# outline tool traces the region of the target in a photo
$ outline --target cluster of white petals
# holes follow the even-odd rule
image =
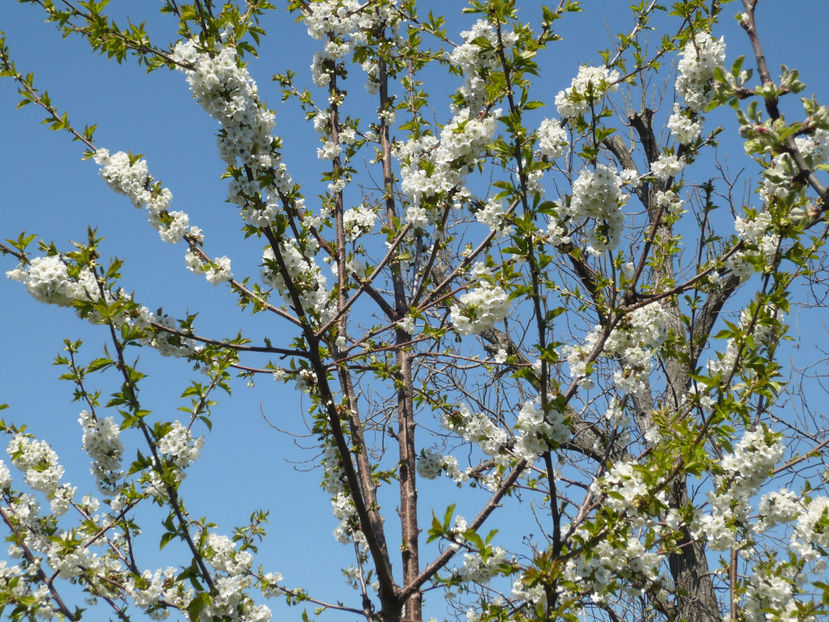
[[[755,216],[744,219],[738,216],[735,220],[735,227],[739,239],[748,245],[747,249],[736,252],[726,260],[725,265],[729,269],[742,280],[748,279],[753,273],[755,269],[749,260],[753,258],[760,258],[769,265],[773,260],[777,252],[780,240],[779,234],[775,232],[770,216],[767,212],[761,212]]]
[[[169,567],[163,570],[159,569],[154,572],[147,570],[138,576],[129,575],[125,585],[125,591],[132,598],[133,602],[153,619],[165,619],[169,614],[168,606],[173,606],[185,611],[194,596],[194,589],[178,579],[180,569]]]
[[[448,476],[457,481],[464,481],[466,478],[466,474],[461,472],[458,467],[457,459],[452,456],[445,456],[433,448],[426,448],[421,451],[417,461],[417,473],[422,477],[429,480],[436,479],[441,473],[445,472]]]
[[[11,473],[7,465],[0,459],[0,491],[5,491],[9,489],[11,485],[12,481]]]
[[[748,330],[752,326],[751,335],[756,347],[769,344],[774,335],[773,328],[773,322],[779,320],[780,311],[770,306],[765,306],[755,314],[751,307],[744,308],[740,315],[739,328],[744,331]],[[735,338],[730,338],[727,343],[725,351],[706,362],[706,369],[710,375],[722,374],[726,377],[739,370],[736,366],[740,348]]]
[[[615,70],[610,71],[605,66],[597,67],[584,65],[579,68],[577,76],[571,82],[570,87],[558,93],[555,98],[555,103],[560,116],[569,120],[573,120],[585,114],[593,107],[598,106],[604,96],[609,93],[614,92],[618,89],[619,73]]]
[[[210,262],[203,261],[201,255],[191,249],[185,254],[185,261],[187,269],[197,274],[204,274],[205,278],[210,284],[216,285],[232,280],[231,259],[225,256],[215,258]]]
[[[621,369],[614,372],[614,382],[619,389],[631,393],[636,393],[644,389],[646,381],[653,368],[653,357],[668,335],[669,314],[659,302],[655,302],[628,313],[611,332],[603,346],[601,354],[608,357],[617,357],[622,365]],[[578,380],[581,385],[586,387],[593,386],[587,371],[590,355],[596,347],[603,331],[598,325],[586,336],[584,344],[577,346],[564,346],[563,353],[568,361],[571,377]]]
[[[709,547],[714,550],[728,550],[737,544],[737,526],[746,523],[749,511],[749,500],[769,477],[771,471],[784,454],[784,448],[778,436],[762,428],[757,428],[746,432],[732,453],[725,456],[720,462],[723,472],[714,479],[714,490],[708,494],[711,512],[695,519],[693,535],[698,538],[707,538]]]
[[[423,204],[427,199],[456,190],[461,190],[467,175],[471,172],[494,134],[500,110],[496,110],[481,119],[467,107],[456,113],[452,120],[443,127],[439,139],[428,135],[402,143],[395,143],[394,154],[401,162],[401,187],[412,203],[407,209],[406,220],[418,228],[423,228],[440,214],[430,214]]]
[[[226,536],[214,533],[210,533],[207,538],[207,545],[208,551],[207,558],[213,568],[219,571],[231,574],[243,574],[251,569],[253,561],[253,557],[249,551],[237,551],[236,546],[232,540]]]
[[[702,121],[694,118],[692,111],[683,111],[678,103],[674,103],[673,107],[673,111],[670,116],[667,124],[673,138],[679,143],[685,145],[694,143],[700,136],[702,129]]]
[[[39,441],[17,433],[10,441],[7,447],[7,452],[13,465],[24,473],[26,484],[35,490],[43,492],[48,496],[53,496],[57,491],[65,469],[59,464],[57,455],[45,441]]]
[[[343,225],[345,232],[346,239],[350,241],[356,240],[360,236],[370,232],[373,228],[377,218],[376,213],[370,208],[360,205],[360,206],[347,210],[343,214]]]
[[[813,167],[826,163],[829,159],[829,131],[818,127],[811,136],[799,136],[795,138],[795,142],[798,149],[804,157],[809,159]]]
[[[554,160],[564,155],[569,145],[567,133],[558,120],[554,119],[545,119],[540,124],[536,134],[538,141],[538,148],[542,155]]]
[[[281,194],[287,194],[294,184],[277,150],[278,141],[271,135],[274,125],[274,114],[259,100],[257,86],[245,67],[240,66],[235,47],[219,47],[211,54],[199,52],[195,41],[189,40],[177,43],[173,52],[173,58],[185,73],[192,92],[199,103],[222,126],[218,136],[219,154],[230,167],[247,167],[250,179],[237,169],[230,182],[228,190],[228,200],[240,206],[245,222],[253,226],[261,227],[271,225],[279,209]],[[262,190],[256,180],[264,175],[273,181],[264,190],[264,197],[260,194]]]
[[[593,602],[605,602],[610,596],[607,587],[620,577],[636,577],[637,582],[644,579],[655,585],[660,579],[659,568],[665,556],[655,551],[648,551],[637,537],[631,536],[622,545],[613,543],[608,539],[604,539],[591,546],[590,555],[578,555],[570,557],[564,566],[564,577],[578,586],[580,590],[589,593]],[[630,592],[634,594],[642,593],[637,589],[629,586]],[[622,585],[622,589],[628,586]]]
[[[641,469],[636,468],[636,463],[627,461],[620,461],[615,463],[601,479],[598,486],[598,490],[607,495],[605,503],[608,508],[619,514],[626,514],[628,518],[635,521],[638,517],[640,505],[645,505],[650,502],[653,493],[649,491],[645,483]],[[668,502],[667,495],[663,489],[655,495],[666,506]]]
[[[799,497],[791,491],[786,489],[782,489],[777,491],[773,491],[764,495],[761,500],[758,509],[760,519],[757,524],[758,531],[764,531],[777,525],[787,523],[797,518],[801,511],[801,502]]]
[[[500,546],[488,550],[485,557],[480,552],[465,553],[462,566],[453,570],[453,574],[462,580],[482,584],[489,583],[499,572],[504,564],[509,563],[507,552]]]
[[[174,421],[166,433],[158,442],[158,450],[175,465],[178,475],[198,458],[204,443],[204,439],[200,437],[194,438],[190,430],[178,421]]]
[[[509,298],[505,290],[498,286],[494,286],[483,281],[480,285],[468,291],[459,298],[460,305],[454,303],[450,309],[450,318],[457,332],[463,335],[477,334],[492,327],[497,323],[505,319],[509,311],[510,305]]]
[[[327,87],[334,69],[333,63],[340,62],[357,48],[365,45],[369,33],[376,32],[378,28],[385,28],[389,37],[398,41],[398,28],[400,21],[400,16],[392,3],[376,3],[370,6],[355,0],[321,0],[306,4],[303,16],[308,34],[316,40],[325,41],[323,48],[315,53],[310,69],[314,84],[321,87]],[[373,94],[379,86],[377,60],[370,56],[361,63],[362,68],[369,78],[366,89]]]
[[[95,477],[100,489],[105,492],[111,492],[115,490],[118,481],[122,474],[121,464],[124,447],[120,437],[120,429],[111,416],[100,420],[86,411],[82,411],[79,418],[79,422],[83,430],[82,442],[83,448],[89,455],[92,460],[91,472]]]
[[[186,213],[179,211],[172,211],[168,209],[172,201],[172,193],[166,188],[154,188],[145,159],[137,159],[122,151],[112,154],[106,149],[101,148],[94,153],[94,161],[101,166],[99,173],[113,191],[126,195],[135,208],[146,208],[149,222],[159,233],[162,240],[168,243],[176,243],[182,240],[189,227],[189,218]]]
[[[546,610],[547,598],[545,587],[541,582],[526,580],[521,576],[513,582],[511,590],[511,597],[513,601],[526,603],[535,607],[540,607]]]
[[[173,59],[181,65],[190,65],[193,69],[182,69],[185,73],[193,95],[208,114],[220,123],[223,129],[219,139],[220,155],[225,162],[232,165],[240,160],[246,164],[258,156],[270,156],[272,142],[271,133],[274,126],[274,115],[259,103],[257,86],[244,67],[239,67],[236,48],[220,47],[211,54],[199,52],[193,40],[178,42],[173,51]]]
[[[816,622],[816,618],[801,611],[797,600],[794,596],[796,583],[795,578],[787,575],[786,569],[780,569],[779,574],[774,569],[757,565],[747,583],[744,598],[740,611],[740,619],[746,622],[788,621],[807,622]]]
[[[680,199],[676,192],[672,190],[667,190],[665,191],[658,191],[655,195],[654,199],[657,207],[665,209],[668,213],[677,214],[683,210],[684,200]]]
[[[335,308],[331,300],[326,278],[317,264],[310,250],[304,255],[294,239],[280,243],[280,252],[292,286],[302,306],[302,313],[318,317],[323,324],[334,315]],[[263,253],[263,265],[262,274],[264,281],[277,289],[285,300],[293,303],[288,285],[280,272],[273,249],[269,246]]]
[[[464,78],[464,84],[459,90],[464,106],[476,112],[480,111],[487,102],[486,93],[487,75],[491,67],[498,65],[498,45],[497,34],[494,26],[486,20],[480,19],[468,30],[460,33],[464,42],[454,48],[449,57],[450,63],[461,70]],[[505,49],[512,47],[517,40],[517,35],[513,32],[503,31],[502,40]]]
[[[528,461],[532,461],[545,452],[557,447],[570,436],[570,428],[561,412],[554,408],[548,408],[547,413],[543,412],[538,400],[529,400],[524,403],[519,413],[516,425],[517,435],[515,447],[515,451],[518,456]]]
[[[497,459],[503,456],[502,449],[508,438],[506,431],[493,422],[487,415],[482,412],[472,414],[466,404],[461,404],[450,414],[443,414],[441,424],[447,429],[459,434],[462,438],[479,446],[484,453]]]
[[[572,195],[569,205],[560,205],[558,209],[560,218],[590,219],[596,222],[587,234],[589,252],[596,254],[615,249],[619,244],[624,217],[622,209],[630,196],[622,192],[623,179],[616,170],[600,163],[595,169],[583,169],[572,185]]]
[[[698,112],[702,112],[713,97],[714,92],[713,88],[714,72],[717,67],[722,67],[725,60],[725,43],[722,37],[715,41],[708,32],[698,32],[693,39],[686,44],[678,64],[678,74],[675,84],[676,91],[682,97],[689,108]]]
[[[478,222],[487,226],[493,231],[506,235],[512,232],[514,228],[508,224],[507,217],[508,215],[500,201],[490,198],[475,212],[475,216]]]
[[[71,306],[77,301],[98,301],[101,296],[97,281],[93,273],[87,268],[82,269],[76,277],[70,276],[67,265],[61,257],[54,255],[33,258],[28,264],[21,264],[12,270],[6,272],[6,276],[23,284],[34,299],[40,302],[62,306]]]
[[[678,175],[684,168],[686,164],[685,160],[673,154],[663,154],[651,164],[651,172],[657,179],[664,182]]]
[[[808,561],[820,560],[829,550],[829,497],[817,497],[809,502],[806,511],[799,516],[791,539],[791,548]]]

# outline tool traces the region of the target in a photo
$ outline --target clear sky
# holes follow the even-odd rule
[[[237,210],[225,203],[225,184],[218,178],[224,168],[215,151],[215,124],[192,100],[183,75],[162,69],[148,75],[131,60],[120,65],[94,54],[80,38],[63,39],[37,8],[5,1],[0,9],[0,27],[21,73],[34,72],[36,86],[48,90],[56,106],[78,127],[97,123],[96,143],[102,147],[145,154],[151,173],[173,191],[175,208],[188,212],[192,223],[205,229],[208,253],[232,256],[235,275],[256,274],[261,252],[257,242],[241,240]],[[285,335],[273,334],[267,318],[240,314],[231,295],[183,269],[184,245],[163,245],[142,214],[106,187],[92,161],[81,162],[81,145],[40,125],[41,111],[32,105],[16,111],[16,85],[7,78],[0,80],[0,201],[0,238],[12,238],[24,230],[69,251],[71,240],[85,240],[87,224],[104,236],[103,253],[125,259],[123,285],[151,309],[162,307],[177,318],[199,310],[199,331],[215,337],[232,336],[241,328],[278,343]],[[323,599],[352,598],[337,569],[352,562],[351,550],[334,542],[330,532],[336,525],[327,496],[319,487],[320,472],[308,469],[315,456],[302,416],[305,406],[290,390],[263,377],[251,390],[237,381],[233,395],[214,409],[214,430],[184,486],[184,496],[193,516],[206,515],[227,535],[259,506],[271,510],[271,532],[259,559],[267,569],[282,572],[288,585],[308,587]],[[92,359],[106,341],[103,331],[76,318],[69,310],[36,304],[19,284],[0,278],[0,402],[11,405],[2,415],[51,443],[67,468],[67,479],[84,491],[95,489],[80,444],[79,405],[70,402],[73,386],[56,378],[62,371],[51,365],[65,338],[85,340],[84,358]],[[294,68],[304,83],[315,44],[281,7],[263,22],[270,35],[250,69],[264,98],[277,113],[277,132],[285,139],[285,162],[311,198],[324,164],[316,159],[316,139],[294,102],[283,104],[272,74]],[[758,22],[772,69],[783,63],[798,68],[810,94],[829,104],[827,73],[829,5],[825,0],[761,1]],[[600,64],[596,50],[610,45],[609,33],[629,28],[628,2],[587,0],[584,14],[569,16],[559,24],[566,41],[554,47],[556,57],[543,79],[543,95],[550,104],[556,92],[567,86],[580,63]],[[143,392],[148,406],[172,417],[181,391],[192,374],[186,362],[162,358],[150,350],[142,352],[140,364],[149,377]],[[123,16],[136,9],[135,21],[148,21],[148,31],[160,43],[174,38],[175,24],[151,12],[159,3],[112,0],[112,11]],[[726,34],[729,61],[747,52],[747,40],[732,18],[740,3],[729,4],[716,34]],[[146,567],[166,566],[169,556],[156,553],[155,540],[149,540],[144,554]],[[450,39],[474,18],[454,17]],[[0,273],[15,267],[14,260],[0,258]],[[734,149],[734,136],[723,136],[724,149]],[[447,106],[436,110],[438,120],[446,120]],[[265,419],[292,433],[294,437],[269,426]],[[424,506],[420,520],[425,521],[432,509]],[[521,2],[522,10],[535,7],[537,2]],[[478,502],[472,499],[467,512],[472,513]],[[99,385],[106,394],[116,385]],[[445,81],[434,89],[448,89]]]

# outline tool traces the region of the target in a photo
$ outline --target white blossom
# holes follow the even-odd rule
[[[460,305],[453,304],[450,309],[450,318],[457,331],[462,335],[477,334],[492,327],[497,323],[504,320],[508,313],[510,305],[508,295],[502,288],[482,281],[480,285],[468,291],[459,298]]]
[[[577,76],[572,80],[570,87],[558,93],[555,98],[555,102],[559,115],[566,119],[574,119],[587,113],[590,109],[591,104],[596,105],[600,102],[602,97],[608,93],[616,91],[618,87],[619,73],[615,70],[610,71],[605,67],[595,67],[584,65],[579,68]]]
[[[679,143],[685,145],[694,143],[700,136],[702,129],[702,124],[700,120],[693,120],[690,114],[683,111],[679,105],[675,103],[667,124],[673,138]]]
[[[563,214],[575,219],[587,218],[596,222],[588,232],[588,248],[592,253],[599,254],[607,250],[613,250],[619,244],[623,221],[622,208],[630,197],[621,190],[623,181],[615,169],[600,164],[594,169],[583,169],[572,185],[572,196],[569,205],[562,208]]]
[[[86,411],[82,411],[79,417],[79,422],[83,430],[82,442],[83,448],[89,455],[92,460],[91,471],[101,489],[107,491],[112,491],[121,475],[121,464],[124,447],[120,437],[120,430],[112,417],[98,419]]]
[[[562,156],[569,145],[567,134],[560,122],[554,119],[546,119],[541,122],[537,131],[538,147],[541,154],[553,160]]]
[[[723,39],[714,40],[708,32],[697,32],[693,40],[686,44],[678,65],[678,74],[675,85],[677,93],[683,98],[690,109],[701,113],[713,97],[713,83],[715,68],[723,66],[725,58],[725,44]]]

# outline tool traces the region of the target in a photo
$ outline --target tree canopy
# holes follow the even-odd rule
[[[462,5],[410,0],[193,0],[152,8],[101,1],[20,0],[71,45],[90,47],[102,92],[73,93],[91,105],[113,106],[104,76],[126,75],[130,112],[106,111],[118,131],[63,105],[17,57],[12,22],[0,44],[1,84],[84,158],[70,173],[84,194],[66,197],[61,219],[39,218],[22,203],[8,207],[26,231],[3,230],[4,298],[27,317],[6,357],[16,368],[40,321],[65,322],[65,342],[46,344],[57,353],[64,405],[50,418],[71,421],[74,433],[58,434],[8,386],[1,397],[8,457],[0,462],[0,516],[10,548],[0,567],[0,611],[11,618],[264,620],[282,616],[420,622],[424,619],[531,620],[816,621],[829,614],[829,511],[823,346],[829,110],[819,102],[828,85],[805,83],[796,67],[815,49],[769,19],[782,9],[753,0],[603,3],[472,0]],[[36,178],[44,194],[58,186],[61,173],[45,167]],[[814,7],[809,24],[823,24],[828,10]]]

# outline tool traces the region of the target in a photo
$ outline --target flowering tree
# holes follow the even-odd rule
[[[0,245],[10,262],[7,273],[39,302],[68,307],[107,334],[108,348],[91,358],[72,340],[59,359],[81,405],[79,434],[99,490],[78,492],[48,444],[6,421],[8,463],[0,462],[1,515],[14,560],[0,567],[0,609],[12,618],[77,618],[98,608],[124,621],[141,611],[155,619],[269,620],[271,599],[383,622],[423,620],[425,591],[446,597],[439,611],[471,620],[816,620],[829,612],[825,557],[829,549],[829,507],[821,451],[829,440],[817,417],[802,425],[782,404],[788,392],[781,351],[792,301],[806,299],[822,254],[829,154],[829,111],[811,98],[788,102],[805,89],[794,70],[770,73],[755,19],[756,0],[743,0],[738,19],[754,55],[727,60],[725,41],[715,35],[722,3],[685,0],[666,8],[653,1],[634,2],[624,31],[565,85],[542,83],[579,3],[563,0],[554,6],[501,0],[471,0],[463,11],[472,16],[459,34],[413,0],[292,0],[286,4],[317,44],[309,84],[293,71],[276,75],[285,106],[301,106],[323,170],[319,184],[305,188],[295,181],[272,110],[253,78],[256,52],[274,8],[265,0],[163,2],[162,13],[179,24],[177,41],[151,41],[141,24],[120,29],[98,1],[28,0],[67,36],[82,36],[101,54],[183,74],[197,103],[216,121],[229,203],[239,211],[247,250],[257,258],[259,274],[234,275],[230,257],[207,254],[207,239],[142,157],[97,144],[93,127],[76,128],[0,43],[1,74],[15,82],[24,102],[42,107],[48,123],[79,141],[109,187],[145,213],[163,241],[185,247],[185,267],[236,298],[243,311],[267,315],[280,341],[204,334],[193,316],[175,319],[121,285],[121,260],[102,257],[96,232],[70,250],[17,233]],[[228,536],[188,510],[183,480],[209,439],[216,390],[229,391],[235,374],[295,385],[309,417],[323,492],[331,498],[338,541],[353,548],[354,564],[344,570],[355,596],[336,603],[289,584],[255,552],[267,516],[261,511]],[[146,381],[135,351],[150,348],[207,374],[183,391],[190,404],[178,418],[148,411],[138,390]],[[742,141],[756,182],[743,200],[715,160],[716,140]],[[138,511],[155,506],[162,547],[172,541],[170,568],[143,566]],[[495,515],[525,516],[533,513],[534,533],[497,533],[488,526]],[[466,519],[444,501],[447,482],[478,509]],[[115,372],[120,380],[103,394],[93,385]],[[661,107],[651,90],[666,84]],[[140,446],[133,461],[124,446]]]

